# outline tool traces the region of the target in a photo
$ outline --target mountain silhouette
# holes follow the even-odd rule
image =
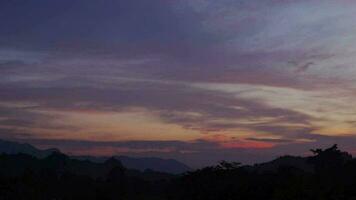
[[[20,199],[32,199],[36,200],[41,199],[45,200],[50,199],[119,199],[123,196],[133,197],[140,196],[155,196],[155,193],[164,194],[163,186],[167,181],[173,179],[176,175],[148,170],[142,172],[138,170],[128,169],[123,166],[120,161],[113,157],[102,163],[96,163],[86,160],[79,160],[73,159],[66,155],[56,151],[44,158],[38,158],[31,155],[21,153],[17,154],[0,154],[0,199]]]
[[[308,158],[296,156],[282,156],[278,158],[269,162],[258,164],[253,165],[255,166],[248,166],[249,169],[260,172],[275,172],[284,167],[291,167],[299,169],[308,172],[312,172],[313,170],[313,166],[312,164],[308,162]]]
[[[102,162],[95,162],[75,159],[58,151],[54,151],[46,157],[40,158],[25,153],[13,154],[0,154],[0,199],[11,200],[85,199],[90,200],[111,200],[118,199],[135,200],[139,199],[166,200],[218,200],[222,199],[237,200],[258,200],[262,199],[269,200],[349,200],[356,199],[356,161],[349,153],[341,151],[335,145],[329,148],[311,150],[313,155],[307,157],[289,156],[282,156],[269,162],[247,166],[237,162],[229,162],[223,161],[216,165],[177,175],[149,170],[142,171],[133,169],[128,169],[115,157],[109,158]]]
[[[151,157],[143,157],[135,158],[137,157],[119,156],[113,156],[118,160],[127,168],[134,169],[142,171],[149,170],[175,174],[180,174],[192,170],[188,166],[180,162],[173,159],[166,159]],[[38,158],[44,158],[50,155],[54,152],[61,152],[57,149],[53,149],[41,150],[31,145],[26,143],[22,143],[0,140],[0,153],[12,154],[16,154],[21,153],[28,154]],[[89,160],[93,162],[102,163],[109,159],[109,157],[104,157],[82,156],[69,156],[72,158],[80,160]]]
[[[136,158],[124,156],[117,156],[114,158],[116,158],[121,161],[124,166],[131,169],[137,169],[142,171],[150,169],[156,171],[178,174],[186,172],[190,170],[191,170],[188,166],[176,160],[172,159],[164,159],[152,157],[146,157]]]
[[[21,143],[3,140],[0,139],[0,153],[12,154],[16,154],[21,153],[28,154],[39,158],[43,158],[48,156],[54,152],[59,152],[59,150],[54,148],[53,149],[49,149],[43,150],[38,149],[31,145],[26,143]]]

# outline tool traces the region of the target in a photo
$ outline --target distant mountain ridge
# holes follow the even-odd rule
[[[115,156],[115,158],[121,161],[124,166],[128,168],[137,169],[143,171],[147,169],[152,169],[156,171],[164,172],[168,172],[177,174],[179,173],[183,173],[190,170],[190,168],[186,165],[173,159],[164,159],[153,157],[148,157],[136,158],[125,156]]]
[[[291,167],[302,170],[308,172],[312,172],[313,170],[313,166],[312,164],[308,162],[308,157],[291,156],[287,155],[288,156],[282,156],[278,158],[268,162],[264,163],[256,164],[252,166],[249,166],[248,168],[262,173],[265,172],[275,172],[284,167]]]
[[[129,169],[134,169],[142,171],[149,170],[153,170],[158,172],[162,172],[176,174],[180,174],[191,170],[191,168],[186,165],[185,164],[173,159],[166,159],[154,157],[139,157],[119,156],[115,156],[113,157],[119,160],[120,160],[123,165],[124,166]],[[80,160],[88,160],[94,162],[101,163],[106,162],[104,161],[108,159],[108,157],[83,156],[82,156],[73,156],[71,157]]]
[[[20,153],[27,154],[40,158],[42,158],[46,157],[50,155],[54,152],[60,152],[59,150],[54,148],[52,149],[41,150],[29,144],[25,143],[21,143],[3,140],[0,139],[0,153],[11,154],[16,154]]]
[[[165,159],[153,157],[139,157],[117,156],[113,156],[117,159],[120,160],[123,165],[124,166],[129,169],[134,169],[142,171],[149,170],[168,173],[177,174],[183,173],[192,170],[188,166],[176,160],[172,159]],[[21,143],[3,140],[0,140],[0,153],[12,154],[16,154],[21,153],[28,154],[34,156],[38,158],[44,158],[50,155],[54,152],[61,152],[57,149],[51,149],[41,150],[29,144],[25,143]],[[71,156],[71,158],[82,160],[88,160],[93,162],[102,163],[106,161],[109,157],[80,156],[79,156]]]
[[[16,154],[0,154],[0,176],[5,175],[11,177],[21,177],[25,173],[32,173],[39,175],[50,171],[58,176],[62,176],[66,174],[70,174],[89,177],[93,179],[103,179],[110,178],[115,170],[118,170],[128,178],[138,178],[145,181],[149,181],[166,180],[174,177],[177,175],[162,172],[158,172],[150,170],[147,170],[143,172],[135,169],[128,169],[123,166],[121,162],[113,157],[108,159],[102,163],[97,163],[86,160],[82,160],[74,159],[66,155],[59,152],[51,152],[53,153],[44,158],[38,158],[32,155],[22,153]]]

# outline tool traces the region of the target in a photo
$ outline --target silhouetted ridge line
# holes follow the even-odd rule
[[[139,170],[144,171],[150,169],[154,171],[158,171],[166,173],[180,174],[192,170],[188,166],[183,163],[177,161],[173,159],[166,159],[150,157],[144,157],[138,158],[140,157],[116,156],[112,157],[120,161],[126,168]],[[44,158],[50,155],[54,152],[61,152],[57,149],[53,149],[41,150],[29,144],[24,143],[24,144],[2,140],[0,140],[0,153],[12,154],[23,153],[31,155],[40,158]],[[99,163],[105,162],[110,157],[104,157],[82,156],[69,156],[72,158],[80,160],[87,160]]]
[[[313,155],[307,157],[287,156],[282,156],[272,161],[251,166],[243,165],[238,162],[229,162],[223,161],[216,165],[188,172],[182,175],[175,175],[147,170],[143,172],[125,168],[117,158],[113,157],[101,163],[92,162],[88,160],[77,160],[59,152],[54,152],[45,158],[39,158],[26,154],[0,154],[0,199],[34,199],[38,200],[57,199],[121,199],[132,200],[141,199],[170,200],[218,200],[222,199],[237,200],[243,199],[248,200],[313,200],[317,199],[324,200],[348,200],[356,199],[356,161],[349,153],[341,151],[335,145],[329,148],[311,150]]]

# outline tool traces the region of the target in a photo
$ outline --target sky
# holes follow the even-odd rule
[[[346,0],[139,0],[1,0],[0,8],[0,139],[31,143],[40,148],[55,148],[72,155],[84,155],[107,156],[113,155],[152,156],[177,159],[193,167],[198,167],[213,164],[220,160],[237,161],[248,163],[262,162],[284,154],[307,155],[311,148],[328,147],[335,143],[345,150],[356,153],[356,45],[356,1]]]

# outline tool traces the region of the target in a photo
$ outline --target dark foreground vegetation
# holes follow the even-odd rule
[[[75,160],[57,152],[43,159],[39,159],[25,154],[9,155],[0,155],[0,199],[23,200],[82,199],[89,200],[94,199],[103,200],[116,199],[169,200],[232,200],[236,199],[247,200],[347,200],[356,199],[356,161],[349,153],[339,151],[335,144],[333,147],[324,150],[320,149],[312,150],[315,155],[308,157],[300,157],[284,156],[268,163],[251,166],[243,166],[238,163],[222,162],[218,165],[201,169],[181,175],[173,175],[147,170],[143,172],[135,170],[125,169],[117,159],[110,159],[103,163],[97,163]]]

